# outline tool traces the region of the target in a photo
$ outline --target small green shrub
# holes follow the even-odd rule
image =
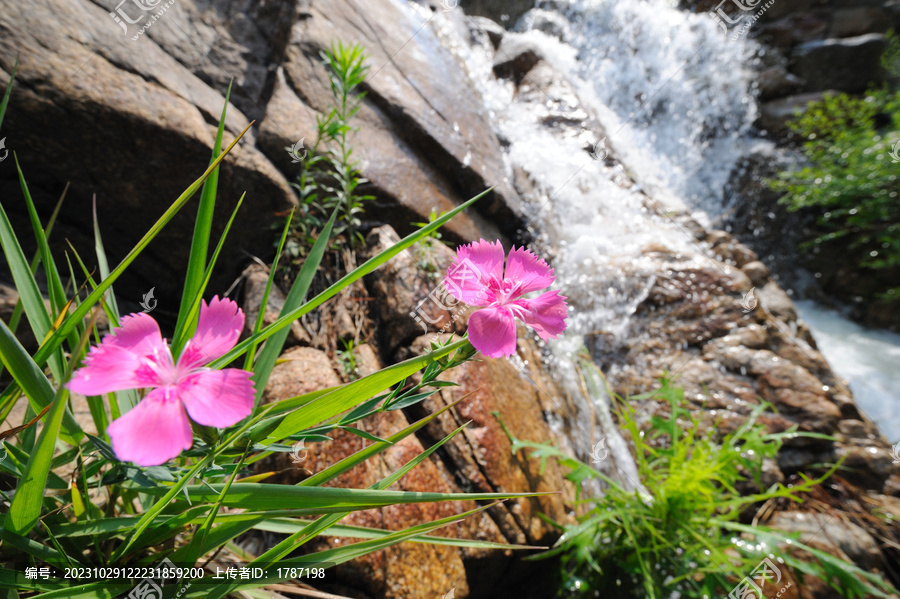
[[[860,267],[874,270],[900,267],[900,181],[900,92],[892,92],[886,87],[870,91],[861,98],[845,94],[826,96],[822,101],[811,103],[806,111],[788,124],[791,131],[804,141],[801,149],[809,162],[806,166],[781,173],[770,185],[784,194],[780,201],[791,211],[807,209],[814,212],[819,228],[803,245],[806,250],[827,243],[841,243]],[[894,65],[900,52],[895,38],[884,58],[885,64]],[[875,291],[878,297],[899,299],[899,289],[886,287]]]
[[[632,443],[641,486],[633,492],[594,468],[548,445],[512,439],[514,452],[531,448],[544,467],[547,459],[554,458],[571,470],[567,476],[575,485],[579,506],[586,507],[574,525],[557,524],[563,535],[550,551],[534,556],[538,559],[558,556],[563,570],[559,597],[722,597],[753,571],[767,553],[790,537],[777,531],[740,524],[739,517],[757,503],[780,497],[797,500],[799,495],[825,479],[809,480],[789,488],[779,484],[742,496],[737,487],[752,481],[760,490],[763,459],[774,457],[786,436],[799,434],[792,430],[771,435],[756,421],[767,405],[759,405],[740,428],[717,441],[704,434],[700,421],[684,408],[683,391],[663,379],[661,389],[652,395],[669,403],[669,418],[652,417],[648,429],[641,431],[632,406],[619,398],[617,408],[619,424]],[[803,563],[785,554],[778,558],[796,571],[830,580],[835,576],[845,596],[880,595],[891,588],[876,576],[816,550],[811,550],[818,563]],[[601,481],[606,488],[602,497],[582,497],[583,484],[591,480]],[[588,386],[601,384],[602,377],[593,365],[586,363],[582,366]],[[755,553],[752,543],[737,538],[748,534],[767,551]],[[789,539],[794,546],[809,550],[794,538]],[[647,401],[651,393],[630,399]]]
[[[339,42],[320,55],[329,72],[334,104],[324,116],[317,116],[317,138],[302,163],[302,170],[294,187],[299,190],[301,201],[292,223],[292,231],[285,248],[292,258],[301,258],[312,245],[332,213],[338,211],[333,230],[337,245],[345,244],[352,247],[363,241],[360,217],[364,211],[363,203],[374,198],[357,192],[359,186],[366,182],[357,167],[349,137],[357,130],[349,124],[358,111],[365,96],[359,89],[364,80],[369,67],[365,65],[366,55],[360,45],[345,45]]]

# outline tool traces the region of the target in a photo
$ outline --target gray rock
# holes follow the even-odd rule
[[[795,75],[788,72],[784,67],[778,66],[773,66],[760,72],[757,78],[757,84],[759,92],[759,97],[761,101],[768,101],[790,95],[796,93],[802,89],[804,81]]]
[[[216,123],[223,108],[226,85],[210,72],[194,71],[189,65],[209,60],[203,55],[214,48],[231,48],[229,56],[252,52],[223,25],[227,17],[213,9],[199,12],[191,1],[181,2],[136,40],[124,33],[108,14],[116,7],[112,0],[99,3],[45,0],[24,4],[1,0],[0,13],[0,79],[5,81],[18,54],[22,58],[4,124],[4,135],[13,143],[40,212],[46,217],[67,180],[72,184],[52,241],[56,250],[68,250],[65,240],[70,240],[91,268],[95,261],[91,219],[91,197],[97,195],[99,221],[110,263],[118,263],[160,215],[209,165]],[[213,276],[212,287],[225,288],[238,274],[246,253],[270,253],[272,213],[289,208],[294,200],[287,182],[260,151],[255,149],[252,134],[224,161],[218,187],[219,205],[212,233],[217,237],[242,191],[248,192],[240,220],[240,231],[234,231]],[[159,315],[173,314],[183,280],[197,202],[188,204],[151,244],[116,287],[123,299],[136,298],[153,286],[159,299]],[[235,105],[230,106],[226,123],[226,139],[232,140],[250,121]],[[0,188],[4,197],[22,197],[7,161],[0,172]],[[15,227],[29,230],[23,202],[16,201],[8,207]],[[251,30],[258,15],[252,11],[243,18]],[[224,68],[235,74],[248,64]],[[252,106],[252,98],[244,95],[242,105]],[[192,32],[188,38],[179,28]]]
[[[829,37],[841,38],[862,35],[875,32],[886,32],[891,26],[889,13],[883,8],[875,6],[856,6],[848,8],[839,9],[834,11],[828,33]]]
[[[836,95],[840,92],[830,89],[823,92],[817,92],[807,93],[790,96],[762,104],[759,125],[765,130],[777,136],[785,136],[788,130],[786,125],[789,119],[793,118],[805,111],[810,103],[820,101],[827,95]]]
[[[856,524],[828,514],[792,511],[776,513],[767,525],[788,532],[800,532],[800,542],[816,547],[836,549],[867,570],[881,566],[883,562],[878,544],[870,534]]]
[[[527,74],[533,68],[544,58],[541,48],[533,41],[528,39],[521,34],[508,34],[502,41],[494,57],[493,68],[494,73],[499,77],[513,80],[518,85]]]
[[[488,18],[480,16],[472,16],[467,18],[467,22],[469,26],[470,32],[477,32],[484,33],[488,38],[495,50],[500,44],[502,39],[507,32],[504,28],[492,20]]]
[[[884,73],[880,63],[880,58],[886,47],[885,35],[878,33],[872,33],[855,37],[842,39],[829,39],[807,42],[796,47],[792,54],[792,72],[806,81],[806,91],[820,91],[830,89],[839,89],[852,93],[863,92],[868,86],[881,82],[884,78]]]

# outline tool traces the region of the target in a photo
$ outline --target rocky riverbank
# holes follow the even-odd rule
[[[390,0],[273,3],[180,1],[134,42],[109,15],[117,9],[113,0],[38,0],[27,5],[0,0],[0,88],[6,85],[17,55],[21,62],[4,129],[9,149],[14,149],[45,219],[67,181],[71,184],[56,234],[58,250],[68,238],[85,256],[91,253],[90,199],[95,192],[106,249],[117,260],[173,199],[206,168],[226,87],[235,78],[226,127],[229,137],[256,121],[237,151],[224,162],[218,195],[229,207],[246,189],[245,209],[212,287],[223,291],[246,270],[250,255],[271,258],[275,215],[297,204],[289,184],[298,173],[285,147],[311,137],[331,92],[319,55],[335,39],[362,43],[371,66],[353,148],[374,201],[366,214],[370,248],[381,247],[429,217],[493,185],[493,193],[450,224],[444,238],[454,242],[501,238],[506,246],[529,237],[533,201],[549,193],[526,167],[512,167],[505,154],[510,141],[498,135],[465,62],[446,46],[445,18],[490,41],[495,77],[513,82],[519,99],[557,98],[542,123],[559,135],[601,137],[599,120],[537,49],[497,24],[427,3],[410,5]],[[684,249],[649,242],[641,248],[641,272],[597,256],[598,268],[617,268],[648,283],[619,330],[597,330],[584,339],[616,394],[651,392],[665,373],[674,374],[698,413],[726,429],[738,426],[761,397],[776,407],[764,419],[770,431],[792,426],[835,438],[789,442],[766,474],[772,482],[821,471],[821,464],[846,456],[839,492],[859,499],[855,504],[833,501],[816,546],[884,572],[896,561],[885,536],[867,524],[875,511],[899,515],[900,475],[878,430],[857,410],[846,385],[833,374],[785,293],[753,250],[725,232],[706,229],[686,214],[664,211],[644,193],[644,210],[690,237]],[[521,344],[517,359],[473,361],[452,373],[459,386],[446,389],[412,410],[389,412],[364,424],[373,435],[389,435],[422,416],[462,400],[420,433],[336,480],[336,484],[361,488],[466,422],[467,430],[399,483],[405,490],[560,491],[556,496],[505,503],[444,531],[447,536],[533,545],[553,544],[557,533],[536,514],[564,521],[573,514],[573,490],[553,463],[542,473],[536,463],[514,454],[493,413],[498,411],[517,438],[555,443],[585,457],[593,440],[576,431],[603,429],[559,375],[549,351],[532,340]],[[464,322],[428,300],[452,252],[436,243],[429,249],[409,250],[366,279],[359,290],[367,334],[354,349],[354,372],[299,325],[265,392],[269,401],[337,384],[425,350],[436,330],[462,332]],[[365,598],[431,598],[455,590],[456,597],[549,597],[553,591],[553,563],[522,562],[518,552],[406,544],[341,566],[333,592]],[[157,287],[160,315],[173,314],[193,223],[189,209],[166,230],[117,291],[136,302],[149,287]],[[470,505],[407,506],[356,513],[351,522],[393,529],[463,511]],[[362,437],[339,433],[332,443],[311,445],[303,468],[315,472],[362,447]],[[11,160],[0,165],[0,189],[19,230],[28,228],[16,179]],[[614,147],[602,157],[606,176],[625,190],[635,187]],[[290,463],[276,461],[259,466],[287,485],[307,475]],[[809,531],[790,506],[769,521],[788,530]],[[258,290],[246,271],[244,306],[249,315],[260,309]],[[435,322],[426,333],[410,314],[421,305]],[[591,289],[571,289],[576,308],[598,293]],[[801,596],[828,597],[828,590],[812,585]],[[427,251],[432,268],[423,267],[416,251]],[[666,407],[650,400],[643,417]],[[247,539],[251,551],[267,538]],[[353,338],[351,326],[336,333]]]

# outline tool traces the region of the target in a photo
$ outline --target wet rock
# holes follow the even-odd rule
[[[748,277],[753,285],[759,287],[763,287],[768,282],[770,275],[769,269],[761,262],[757,260],[746,263],[741,269]]]
[[[466,14],[477,15],[487,17],[496,22],[501,23],[505,26],[512,25],[525,13],[533,6],[533,2],[522,2],[518,0],[469,0],[464,3]]]
[[[827,95],[837,95],[836,91],[830,89],[822,92],[813,92],[790,96],[762,104],[759,122],[761,128],[777,136],[787,136],[787,121],[805,111],[810,103],[820,101]]]
[[[387,354],[393,354],[396,349],[426,332],[464,332],[468,308],[448,293],[443,283],[445,274],[456,253],[438,241],[434,241],[429,245],[419,244],[402,252],[365,278],[366,285],[375,301],[372,307],[380,320],[381,342]],[[398,242],[400,238],[390,226],[386,225],[373,230],[367,238],[368,251],[374,256]]]
[[[889,476],[884,485],[883,490],[884,493],[893,497],[896,498],[900,497],[900,472],[895,472]],[[900,508],[898,510],[892,513],[896,518],[900,518]]]
[[[558,12],[539,8],[534,8],[524,15],[517,25],[516,29],[520,31],[536,30],[545,33],[562,41],[566,41],[569,34],[569,24],[566,18]]]
[[[842,38],[862,35],[874,32],[886,32],[891,26],[890,17],[886,9],[876,6],[857,6],[834,10],[828,33],[829,37]]]
[[[499,77],[513,80],[518,85],[529,71],[543,59],[543,53],[540,47],[535,41],[520,34],[508,34],[503,39],[494,57],[493,68],[494,73]]]
[[[847,456],[842,467],[847,470],[842,472],[842,476],[852,483],[867,489],[882,489],[889,476],[893,473],[894,469],[891,453],[886,448],[879,446],[851,446],[838,448],[838,457]]]
[[[498,48],[502,39],[507,31],[500,25],[488,18],[479,16],[472,16],[467,18],[467,22],[469,25],[470,31],[484,33],[488,38],[494,49]]]
[[[772,22],[767,23],[760,28],[760,35],[764,40],[778,48],[789,48],[797,44],[817,39],[824,35],[827,30],[829,22],[829,12],[821,10],[800,10],[789,14]]]
[[[761,101],[767,101],[798,93],[802,88],[804,81],[795,75],[791,74],[783,66],[778,65],[766,69],[760,72],[757,78],[757,82],[759,93],[759,97]]]
[[[866,570],[882,566],[883,562],[878,544],[872,536],[862,528],[848,521],[826,514],[790,511],[777,513],[767,524],[782,531],[800,533],[800,542],[836,555],[848,558]]]
[[[879,60],[886,46],[885,36],[876,32],[851,38],[818,40],[798,45],[793,51],[792,56],[793,63],[792,72],[806,81],[806,89],[811,92],[837,88],[852,93],[860,93],[872,84],[876,84],[884,79],[884,73]],[[829,64],[829,68],[821,67]]]
[[[779,318],[789,321],[794,321],[797,317],[796,311],[790,298],[784,290],[774,282],[770,281],[760,289],[757,290],[760,304],[769,312]]]
[[[844,438],[865,442],[880,443],[880,434],[877,428],[873,423],[852,419],[847,419],[840,422],[839,427],[839,431]]]

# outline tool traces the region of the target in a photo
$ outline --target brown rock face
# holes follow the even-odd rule
[[[211,286],[223,290],[240,274],[247,253],[267,257],[273,252],[271,223],[296,200],[288,184],[300,173],[285,149],[303,138],[312,145],[317,117],[331,107],[331,92],[320,54],[336,40],[359,41],[368,55],[367,97],[354,123],[361,131],[351,140],[361,171],[369,182],[364,190],[379,198],[368,206],[367,219],[390,221],[406,233],[433,210],[446,211],[493,185],[496,190],[471,213],[459,216],[447,226],[447,235],[461,241],[514,233],[521,222],[516,191],[509,186],[499,147],[481,102],[459,60],[442,46],[426,14],[388,0],[317,3],[199,2],[180,0],[141,34],[137,28],[151,19],[132,3],[41,0],[26,5],[4,0],[0,4],[0,86],[5,87],[17,55],[22,59],[3,129],[9,148],[16,152],[45,221],[67,180],[72,184],[54,236],[59,250],[69,238],[84,258],[93,255],[90,202],[96,192],[100,224],[111,263],[117,263],[177,196],[207,168],[228,82],[235,77],[226,124],[226,144],[254,118],[257,123],[222,166],[214,237],[218,235],[239,196],[246,191],[246,199]],[[156,287],[160,316],[173,316],[184,273],[196,206],[192,202],[158,237],[118,286],[126,301]],[[17,229],[29,230],[12,160],[0,164],[0,187]],[[119,7],[137,25],[114,21]]]
[[[329,482],[333,487],[366,488],[394,471],[465,422],[472,423],[431,458],[416,467],[393,487],[400,490],[442,492],[562,491],[557,495],[503,503],[484,513],[438,531],[439,535],[496,542],[550,545],[557,533],[536,516],[541,511],[557,521],[567,521],[574,497],[559,468],[553,463],[540,475],[537,463],[511,453],[509,441],[492,412],[499,412],[512,433],[524,439],[550,439],[553,435],[543,417],[544,403],[560,392],[541,372],[533,345],[522,343],[533,364],[524,375],[505,359],[471,362],[449,373],[448,379],[461,384],[447,389],[409,410],[383,412],[358,424],[364,431],[383,438],[401,430],[414,421],[461,398],[467,399],[426,427],[420,435],[408,437],[382,453]],[[406,543],[368,555],[336,568],[334,577],[341,584],[323,588],[337,592],[389,598],[429,598],[442,595],[455,587],[457,597],[490,597],[509,589],[520,588],[519,596],[545,596],[552,593],[554,563],[544,562],[526,567],[510,552],[433,546],[425,544]],[[340,383],[340,378],[324,351],[302,347],[287,350],[273,372],[264,396],[266,402],[291,397]],[[362,449],[371,442],[345,431],[336,431],[331,442],[306,444],[303,462],[294,464],[289,454],[279,454],[258,464],[258,471],[276,471],[268,482],[294,483]],[[399,530],[422,522],[447,517],[476,507],[472,501],[397,506],[354,513],[342,521],[348,524]],[[362,345],[355,349],[358,376],[365,376],[383,367],[371,345]],[[321,538],[310,544],[310,549],[323,548],[347,541]],[[430,335],[414,342],[412,352],[427,351]]]
[[[380,320],[383,344],[386,352],[392,354],[402,345],[410,342],[418,336],[428,332],[464,333],[468,308],[449,294],[443,284],[444,276],[456,253],[436,240],[429,245],[421,243],[400,253],[387,263],[366,277],[366,284],[374,300],[373,308]],[[399,242],[400,238],[389,225],[373,229],[367,239],[368,253],[373,256]]]
[[[194,47],[164,48],[147,35],[135,41],[127,38],[106,11],[95,3],[42,1],[25,4],[4,1],[0,6],[0,86],[5,88],[17,54],[20,58],[19,70],[3,126],[9,147],[16,151],[35,200],[46,216],[68,180],[72,184],[53,239],[60,250],[68,238],[92,266],[91,198],[96,193],[100,226],[111,264],[116,264],[180,193],[205,171],[210,159],[217,121],[223,107],[226,86],[206,82],[180,59]],[[247,191],[240,234],[233,233],[213,284],[224,289],[234,278],[240,252],[265,253],[271,244],[268,224],[274,212],[288,208],[294,200],[286,181],[253,145],[252,135],[225,161],[219,182],[219,202],[214,235],[218,235],[242,191]],[[120,291],[137,302],[145,290],[156,286],[160,313],[177,310],[176,293],[183,279],[196,205],[191,202],[151,245],[123,281]],[[27,219],[11,160],[0,169],[0,186],[7,210],[27,232]],[[226,124],[226,143],[250,122],[232,105]],[[153,35],[178,19],[174,14],[154,25]],[[197,23],[203,35],[226,36],[225,32]]]

